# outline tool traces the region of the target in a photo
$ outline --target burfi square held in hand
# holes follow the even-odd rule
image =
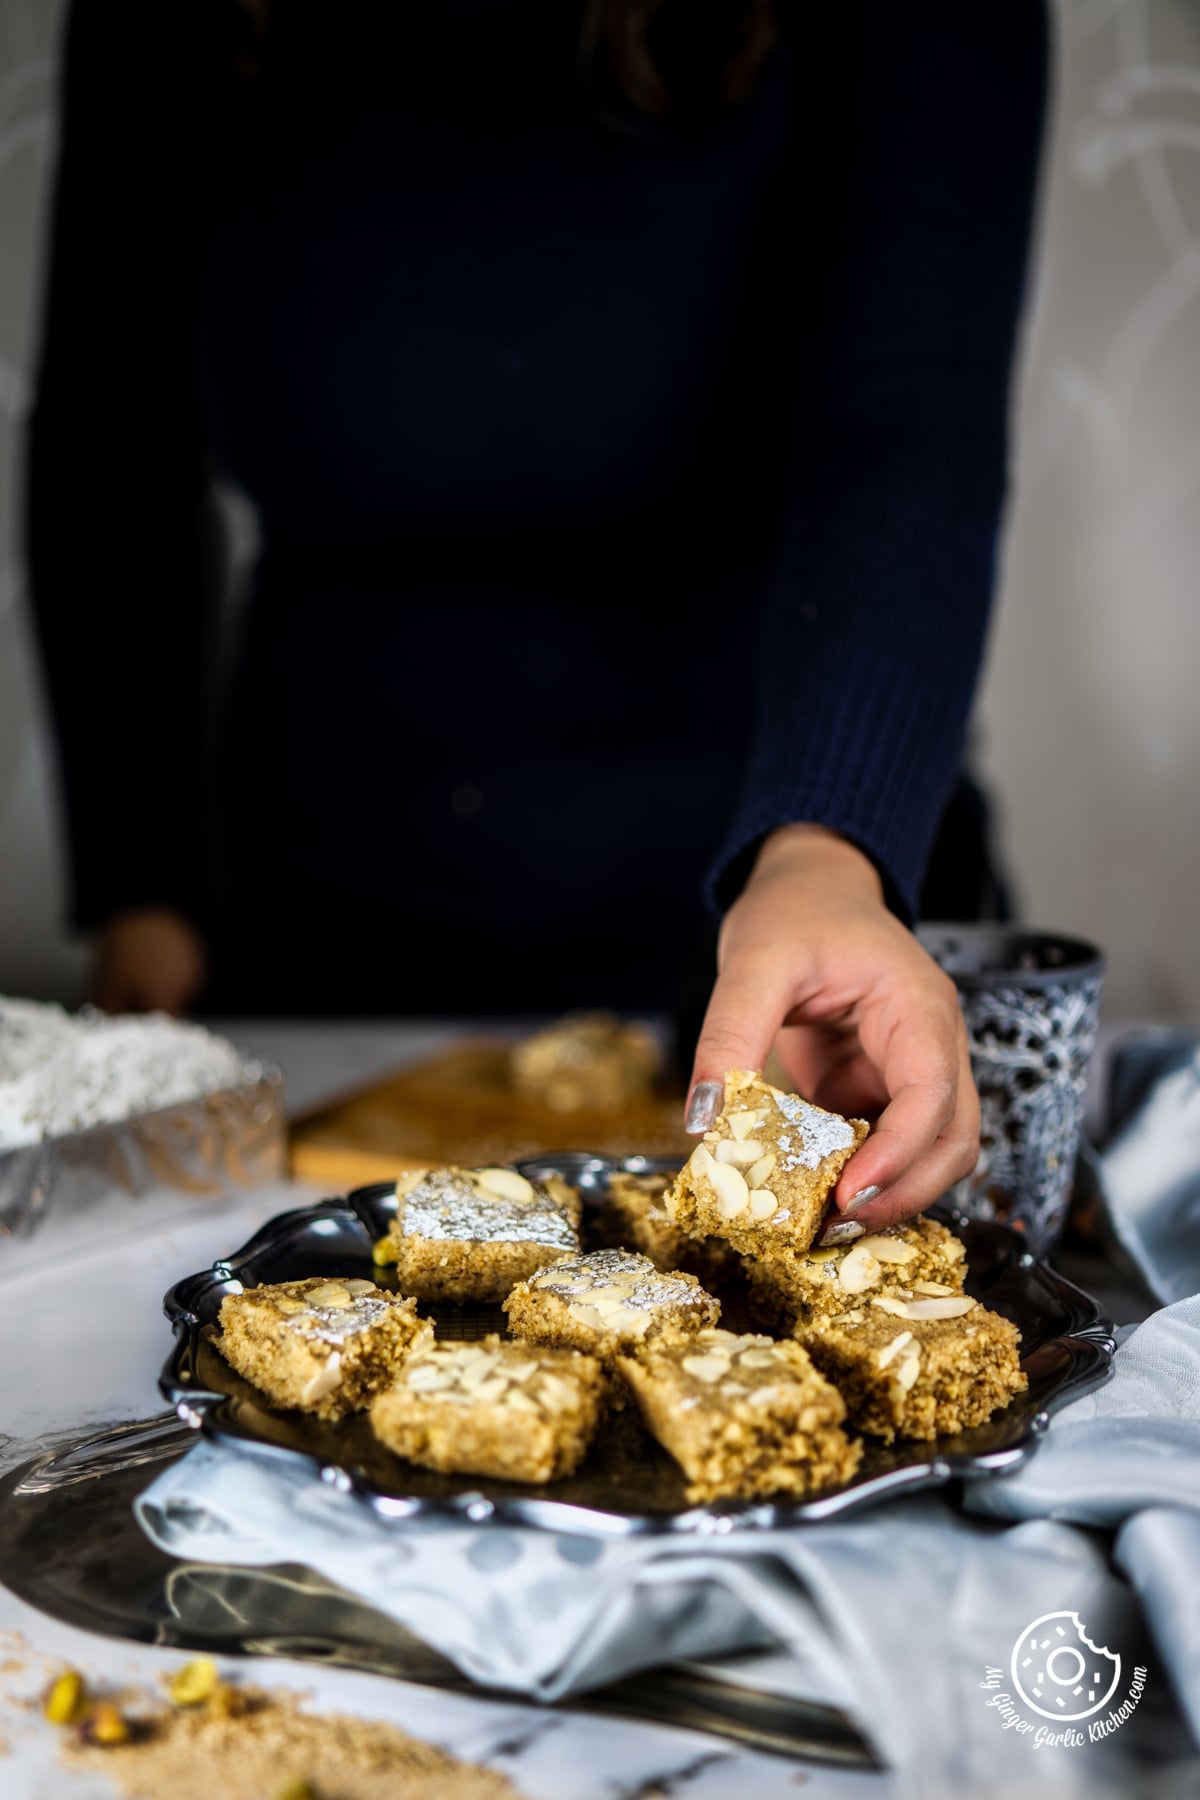
[[[547,1482],[571,1474],[585,1455],[600,1417],[607,1380],[594,1358],[572,1351],[509,1342],[493,1336],[478,1342],[441,1340],[428,1346],[408,1363],[398,1383],[377,1397],[371,1409],[371,1426],[382,1443],[405,1459],[442,1472],[483,1475],[514,1481]]]
[[[224,1298],[219,1315],[221,1335],[216,1344],[227,1361],[277,1406],[307,1410],[331,1421],[366,1406],[374,1393],[391,1381],[412,1351],[433,1338],[433,1325],[419,1316],[415,1300],[385,1292],[368,1280],[312,1278],[256,1287]]]
[[[720,1306],[690,1274],[660,1272],[648,1258],[616,1248],[559,1260],[515,1288],[504,1305],[512,1334],[529,1342],[564,1345],[587,1351],[610,1363],[619,1352],[637,1349],[667,1330],[686,1336],[718,1321]]]
[[[512,1168],[465,1169],[452,1166],[408,1173],[397,1184],[397,1212],[386,1237],[375,1247],[376,1262],[395,1263],[399,1287],[423,1300],[501,1302],[516,1283],[562,1253],[578,1250],[579,1200],[572,1187],[555,1175],[536,1185]]]
[[[724,1109],[691,1156],[664,1200],[670,1220],[692,1237],[721,1237],[746,1255],[765,1255],[778,1246],[807,1251],[816,1237],[833,1188],[845,1164],[868,1135],[868,1123],[827,1112],[762,1080],[756,1072],[733,1070],[725,1078]]]
[[[819,1369],[840,1388],[853,1426],[889,1442],[897,1437],[922,1440],[964,1431],[985,1421],[1028,1386],[1019,1362],[1019,1330],[1009,1321],[964,1294],[941,1297],[864,1296],[863,1306],[826,1317],[816,1315],[795,1333]]]
[[[793,1341],[709,1329],[689,1341],[670,1337],[635,1358],[621,1358],[617,1366],[633,1391],[647,1428],[680,1465],[690,1481],[686,1496],[692,1504],[725,1497],[755,1498],[778,1494],[807,1495],[847,1482],[858,1467],[862,1448],[841,1430],[846,1408],[836,1389],[817,1372],[807,1354]]]

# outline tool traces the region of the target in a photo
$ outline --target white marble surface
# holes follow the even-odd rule
[[[147,1417],[163,1410],[155,1375],[170,1345],[160,1297],[172,1282],[227,1253],[274,1213],[314,1197],[312,1190],[282,1184],[224,1201],[199,1201],[168,1194],[112,1206],[82,1230],[77,1219],[58,1231],[51,1216],[17,1263],[0,1261],[0,1467],[15,1467],[39,1445],[121,1419]],[[693,1800],[780,1800],[799,1791],[836,1800],[888,1800],[892,1785],[881,1777],[834,1772],[735,1749],[719,1739],[575,1713],[448,1695],[390,1680],[281,1662],[254,1667],[254,1675],[313,1695],[315,1704],[389,1719],[462,1755],[503,1768],[531,1800],[647,1800],[661,1793]],[[239,1041],[282,1060],[292,1074],[292,1095],[305,1108],[430,1050],[453,1033],[451,1028],[280,1026],[236,1030]],[[8,1634],[19,1634],[30,1689],[40,1688],[52,1668],[64,1659],[102,1681],[153,1680],[183,1659],[178,1653],[118,1643],[61,1625],[0,1588],[0,1663],[12,1652]],[[93,1777],[68,1774],[56,1762],[55,1731],[9,1696],[0,1700],[0,1735],[9,1745],[0,1762],[0,1794],[7,1800],[65,1800],[108,1793]]]

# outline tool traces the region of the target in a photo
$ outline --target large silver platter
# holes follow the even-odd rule
[[[172,1287],[163,1301],[176,1341],[160,1378],[160,1388],[181,1420],[214,1441],[309,1469],[313,1479],[353,1494],[385,1518],[431,1517],[589,1534],[709,1534],[782,1527],[828,1519],[900,1493],[1008,1474],[1030,1458],[1052,1412],[1108,1377],[1113,1349],[1112,1326],[1089,1296],[1025,1251],[1019,1236],[1004,1227],[941,1213],[967,1242],[969,1291],[1021,1329],[1028,1390],[988,1424],[954,1437],[921,1444],[870,1445],[852,1482],[811,1499],[687,1506],[682,1475],[642,1428],[631,1409],[613,1415],[575,1476],[548,1487],[441,1475],[406,1463],[379,1445],[362,1415],[332,1425],[298,1412],[275,1410],[224,1362],[212,1341],[222,1299],[242,1287],[318,1275],[383,1279],[371,1261],[371,1244],[385,1232],[396,1205],[393,1187],[376,1183],[346,1196],[274,1218],[233,1254]],[[530,1179],[557,1172],[595,1203],[617,1169],[638,1173],[677,1165],[655,1159],[558,1152],[516,1164]],[[440,1335],[473,1336],[505,1326],[499,1310],[434,1308]]]

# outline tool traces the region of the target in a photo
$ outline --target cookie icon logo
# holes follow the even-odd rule
[[[1011,1674],[1016,1693],[1030,1709],[1046,1719],[1073,1721],[1085,1720],[1105,1708],[1118,1687],[1121,1671],[1121,1656],[1091,1642],[1076,1612],[1062,1611],[1043,1615],[1025,1627],[1014,1644],[1011,1661]]]

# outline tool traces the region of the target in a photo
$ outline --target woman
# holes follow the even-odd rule
[[[828,1105],[883,1114],[840,1182],[837,1203],[873,1228],[922,1208],[974,1163],[978,1113],[954,991],[907,930],[938,819],[954,780],[983,638],[1004,482],[1007,385],[1023,280],[1043,99],[1045,31],[1039,0],[932,0],[920,7],[691,6],[684,0],[415,0],[399,8],[283,0],[247,12],[224,1],[77,0],[70,23],[44,350],[31,442],[30,555],[34,601],[61,748],[79,924],[99,932],[99,995],[108,1005],[184,1007],[200,991],[209,936],[215,992],[252,1006],[535,1011],[570,1004],[667,1005],[703,932],[697,890],[721,913],[720,968],[696,1051],[690,1124],[702,1127],[726,1067],[760,1065],[774,1041],[800,1089]],[[253,497],[264,537],[220,733],[221,885],[214,899],[200,824],[213,711],[214,471]]]

